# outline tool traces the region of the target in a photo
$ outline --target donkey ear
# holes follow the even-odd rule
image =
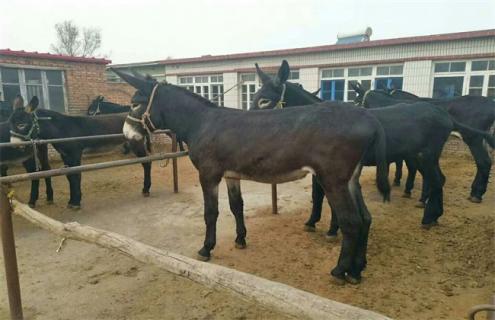
[[[256,71],[262,83],[263,84],[271,80],[270,76],[269,76],[262,71],[259,67],[258,63],[255,63],[255,65]]]
[[[142,91],[144,93],[150,94],[152,89],[152,85],[147,81],[145,80],[143,76],[133,71],[132,70],[133,74],[128,73],[115,68],[111,68],[109,69],[120,77],[126,82],[135,88]]]
[[[322,87],[318,88],[319,89],[311,93],[315,96],[317,96],[319,93],[321,89],[321,88]]]
[[[21,95],[18,94],[14,100],[13,103],[13,108],[15,109],[19,109],[24,107],[24,100]]]
[[[283,60],[278,72],[278,73],[274,80],[277,85],[278,85],[282,84],[286,82],[290,74],[290,68],[288,62],[285,60]]]
[[[37,96],[33,96],[31,100],[26,108],[26,111],[29,112],[33,112],[38,108],[39,104],[39,100]]]

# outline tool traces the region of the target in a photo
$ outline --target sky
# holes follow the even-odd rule
[[[358,30],[370,26],[373,30],[372,40],[443,33],[469,31],[495,28],[495,0],[417,0],[413,1],[393,0],[250,0],[161,0],[126,0],[122,1],[102,0],[20,0],[0,0],[0,49],[50,52],[50,45],[56,42],[54,25],[65,20],[71,20],[81,27],[91,27],[101,29],[102,45],[95,56],[106,56],[115,64],[200,56],[303,47],[335,43],[339,32]]]

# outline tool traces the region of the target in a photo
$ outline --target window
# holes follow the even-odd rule
[[[378,90],[387,90],[402,89],[403,83],[403,78],[401,77],[388,77],[384,78],[376,78],[375,81],[375,89]]]
[[[442,62],[440,63],[435,63],[434,71],[435,73],[454,72],[465,72],[466,62]]]
[[[396,65],[392,66],[378,66],[377,69],[377,76],[399,75],[401,75],[403,74],[403,65]]]
[[[344,69],[330,69],[326,70],[322,70],[322,78],[343,78],[344,76]]]
[[[349,80],[348,83],[347,90],[348,88],[347,95],[347,101],[350,102],[354,101],[356,99],[357,95],[357,94],[350,84],[359,82],[360,83],[362,88],[366,91],[370,89],[371,89],[371,80],[363,80],[359,81],[355,80]]]
[[[288,79],[289,80],[299,80],[299,71],[297,70],[295,71],[290,71],[290,73]]]
[[[483,88],[484,76],[480,75],[470,76],[469,89],[469,95],[473,95],[480,96],[482,95]]]
[[[256,84],[243,84],[241,90],[241,105],[243,110],[248,110],[250,107],[253,100],[254,93],[256,92]]]
[[[241,74],[241,80],[242,82],[255,81],[256,79],[256,75],[254,73],[251,73],[247,74]]]
[[[180,77],[179,80],[179,84],[189,84],[193,83],[193,77],[188,76],[186,77]]]
[[[492,98],[495,102],[495,75],[490,75],[489,78],[488,84],[487,97]]]
[[[339,101],[343,101],[344,99],[345,84],[345,80],[341,79],[343,80],[322,80],[321,83],[321,98],[324,100]]]
[[[2,89],[4,101],[12,103],[17,94],[21,94],[27,102],[35,95],[38,97],[40,102],[39,107],[49,109],[60,112],[65,112],[66,105],[65,100],[65,92],[63,71],[57,70],[25,69],[9,68],[2,67],[0,70],[0,88]]]
[[[372,72],[372,67],[366,67],[362,68],[349,68],[348,71],[348,76],[351,77],[352,77],[371,76]]]
[[[0,79],[2,83],[3,100],[7,102],[12,105],[16,95],[21,93],[20,89],[20,85],[18,71],[17,69],[9,68],[1,68],[1,77]]]
[[[458,96],[462,96],[462,91],[464,79],[463,75],[460,77],[435,77],[434,79],[433,94],[433,98],[445,98]]]
[[[178,78],[179,85],[185,88],[190,91],[195,93],[215,103],[220,106],[224,106],[223,91],[223,75],[202,75],[198,76],[183,76]]]

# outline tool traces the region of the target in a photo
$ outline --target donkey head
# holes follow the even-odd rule
[[[285,84],[290,74],[290,68],[288,62],[284,59],[277,74],[273,79],[262,71],[256,63],[255,65],[256,71],[263,85],[257,92],[254,96],[252,105],[250,109],[270,109],[274,108],[279,104],[283,102],[285,91]]]
[[[158,83],[157,81],[149,76],[144,76],[136,72],[132,71],[132,74],[116,69],[111,70],[132,86],[137,89],[131,100],[132,105],[123,127],[123,132],[127,139],[134,140],[143,140],[149,130],[153,130],[153,123],[151,119],[149,102],[152,97],[153,89]]]
[[[99,109],[99,104],[104,101],[104,97],[100,95],[98,95],[91,103],[88,108],[87,113],[87,115],[96,115],[100,113],[101,113]]]
[[[364,106],[364,98],[366,94],[366,92],[360,83],[356,81],[350,81],[349,84],[351,87],[356,93],[356,97],[354,101],[354,104],[360,106]]]
[[[11,142],[19,142],[19,141],[35,139],[39,136],[39,128],[37,122],[37,117],[35,112],[39,104],[39,99],[34,95],[29,104],[24,108],[20,107],[16,107],[9,120],[10,121],[11,135]]]

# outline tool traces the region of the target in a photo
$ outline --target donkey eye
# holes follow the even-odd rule
[[[18,124],[17,127],[18,129],[23,130],[27,127],[27,124]]]
[[[270,106],[271,102],[271,100],[269,99],[261,98],[258,102],[258,107],[262,109],[267,107]]]

